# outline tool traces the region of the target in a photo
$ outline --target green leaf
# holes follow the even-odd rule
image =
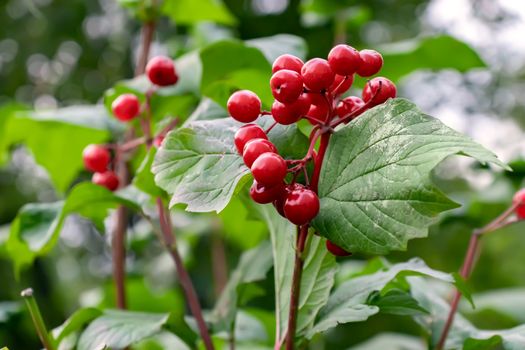
[[[301,284],[301,291],[296,332],[297,336],[301,336],[311,329],[318,312],[328,299],[329,294],[334,282],[334,278],[337,266],[334,257],[325,249],[325,240],[310,233],[305,249],[306,258],[304,262]],[[272,206],[268,205],[263,206],[253,204],[254,208],[268,225],[272,242],[274,265],[276,311],[279,338],[284,337],[287,331],[290,291],[294,266],[296,227],[278,214]]]
[[[3,301],[1,302],[0,303],[0,324],[7,322],[11,317],[11,316],[16,314],[20,312],[22,310],[21,305],[22,304],[18,302],[8,301]]]
[[[503,330],[480,330],[473,325],[458,313],[455,317],[445,345],[445,350],[459,349],[478,350],[492,349],[498,345],[505,350],[517,350],[525,348],[525,325]],[[422,327],[428,331],[431,337],[431,347],[437,344],[448,315],[450,307],[448,303],[440,296],[435,292],[435,288],[426,281],[420,278],[411,277],[409,280],[411,287],[411,294],[417,300],[419,304],[430,312],[430,316],[418,317],[415,318]]]
[[[463,312],[474,313],[472,314],[482,313],[485,311],[495,311],[506,316],[509,316],[518,323],[525,323],[525,288],[516,287],[507,289],[493,290],[476,294],[472,297],[476,302],[476,310],[466,310]]]
[[[197,107],[188,119],[188,122],[191,122],[199,120],[209,120],[225,118],[229,117],[227,111],[221,106],[212,100],[208,98],[203,98]]]
[[[164,191],[157,186],[155,182],[153,173],[151,172],[151,168],[157,149],[154,147],[152,147],[143,160],[141,164],[137,170],[133,179],[133,185],[140,190],[151,195],[155,197],[164,195]]]
[[[238,187],[242,186],[248,179],[249,170],[244,164],[242,158],[238,154],[233,142],[235,133],[241,124],[229,118],[206,121],[191,122],[184,127],[173,131],[168,134],[162,146],[157,152],[152,168],[157,185],[172,195],[170,206],[180,203],[187,204],[186,210],[195,212],[220,211],[225,208]],[[306,150],[307,138],[294,126],[284,126],[278,125],[271,130],[268,136],[284,157],[291,154],[295,155]],[[269,125],[271,118],[262,118],[261,125]]]
[[[343,323],[364,321],[373,315],[377,314],[380,310],[379,306],[368,303],[371,294],[377,291],[381,292],[390,283],[397,278],[401,278],[412,275],[423,275],[432,277],[446,282],[453,283],[454,279],[452,275],[431,269],[421,259],[412,259],[410,261],[393,265],[385,269],[352,278],[339,286],[335,290],[330,296],[329,300],[319,313],[318,318],[313,328],[309,330],[307,337],[310,338],[316,334],[327,330]]]
[[[425,314],[429,312],[421,307],[413,297],[409,293],[399,289],[393,289],[386,292],[383,296],[380,292],[372,293],[367,304],[378,306],[381,312],[386,314],[401,315],[409,315],[407,316]]]
[[[228,10],[226,6],[220,0],[167,0],[163,2],[161,10],[165,15],[169,16],[172,21],[179,25],[191,25],[201,21],[206,21],[215,22],[228,25],[232,25],[236,24],[237,20]]]
[[[236,268],[231,275],[229,280],[215,306],[210,316],[210,320],[214,325],[215,332],[226,331],[230,331],[235,320],[237,312],[237,307],[242,296],[242,285],[264,279],[273,262],[270,242],[264,242],[257,247],[243,253]]]
[[[312,224],[321,234],[348,251],[384,254],[394,250],[405,250],[408,240],[425,236],[438,213],[458,206],[433,185],[429,175],[433,168],[449,155],[461,154],[473,157],[483,163],[491,163],[507,168],[495,155],[470,139],[443,125],[439,120],[424,114],[412,103],[403,99],[393,99],[368,111],[333,134],[321,171],[319,190],[321,209]]]
[[[268,62],[272,63],[278,57],[283,54],[292,54],[304,60],[307,56],[307,46],[305,41],[300,37],[288,34],[279,34],[273,36],[254,39],[245,41],[246,45],[259,49],[265,56]]]
[[[78,310],[69,317],[63,324],[56,328],[51,331],[52,336],[58,345],[67,336],[74,332],[80,331],[83,326],[89,323],[96,318],[102,315],[102,311],[98,309],[94,308],[83,308]]]
[[[362,343],[349,349],[350,350],[376,350],[380,349],[397,350],[420,350],[425,349],[425,345],[422,339],[412,336],[402,334],[392,333],[381,333]]]
[[[81,335],[78,344],[78,350],[92,350],[104,345],[110,348],[122,349],[158,333],[162,330],[162,326],[168,321],[168,314],[158,314],[111,310],[106,310],[104,314],[93,321]]]
[[[377,48],[383,56],[385,63],[381,71],[381,75],[395,81],[402,77],[420,69],[429,70],[454,69],[460,72],[465,72],[473,68],[484,68],[486,65],[475,50],[463,42],[450,36],[445,35],[425,37],[412,40],[394,43]],[[450,55],[449,52],[454,52],[454,55]]]
[[[241,89],[253,90],[261,99],[264,105],[268,110],[274,100],[269,87],[269,80],[271,73],[271,66],[265,57],[263,53],[256,48],[248,46],[241,41],[225,40],[213,44],[203,49],[200,54],[202,65],[202,71],[201,90],[202,94],[212,99],[225,108],[229,96],[235,91]]]
[[[131,347],[134,350],[191,350],[191,348],[177,336],[167,331],[162,331],[150,338],[146,339]]]
[[[61,191],[65,191],[78,174],[83,169],[82,156],[82,151],[89,143],[102,143],[110,138],[110,130],[117,130],[120,126],[110,118],[102,106],[75,106],[46,111],[21,111],[17,113],[6,122],[5,129],[5,137],[0,139],[0,150],[6,150],[10,145],[21,143],[29,148],[37,163],[41,165],[47,170],[54,185]]]
[[[44,255],[52,249],[58,240],[61,229],[65,219],[69,215],[75,213],[92,220],[95,225],[99,230],[103,231],[103,221],[106,217],[108,209],[113,208],[120,204],[125,205],[134,210],[141,211],[140,205],[128,198],[126,192],[122,191],[114,193],[100,186],[90,183],[81,183],[73,188],[65,201],[49,203],[32,203],[24,205],[12,223],[7,244],[7,251],[14,263],[17,274],[20,269],[32,263],[37,256]]]

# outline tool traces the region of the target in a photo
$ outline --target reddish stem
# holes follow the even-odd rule
[[[138,75],[144,74],[147,63],[149,57],[149,53],[155,30],[156,24],[155,22],[148,22],[143,25],[142,30],[142,34],[141,51],[137,61],[137,64],[135,70],[135,76],[140,76]]]
[[[513,204],[499,216],[481,229],[474,230],[472,233],[467,250],[464,261],[460,269],[460,274],[465,280],[469,278],[475,266],[476,258],[479,253],[479,241],[482,236],[515,222],[511,220],[507,220],[514,212],[518,204]],[[442,350],[444,347],[455,317],[462,294],[458,289],[456,289],[453,297],[447,319],[435,350]]]

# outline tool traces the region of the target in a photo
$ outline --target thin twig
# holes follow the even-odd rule
[[[465,258],[460,270],[460,274],[463,279],[468,279],[472,272],[475,266],[476,258],[479,254],[479,241],[482,236],[506,226],[514,222],[511,220],[507,220],[513,213],[518,205],[518,203],[515,203],[511,206],[495,219],[481,229],[477,229],[472,232]],[[456,287],[454,294],[445,324],[435,350],[442,350],[444,347],[455,317],[462,294]]]

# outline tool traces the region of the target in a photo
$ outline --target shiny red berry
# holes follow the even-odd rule
[[[262,185],[271,187],[283,182],[287,172],[287,168],[285,160],[279,155],[275,153],[268,152],[259,156],[254,162],[251,167],[252,174],[256,181]]]
[[[114,100],[112,104],[112,110],[115,117],[121,121],[126,122],[131,120],[137,116],[140,112],[140,102],[138,98],[133,94],[127,93],[121,95]]]
[[[383,65],[383,59],[380,53],[374,50],[368,50],[366,49],[359,52],[362,62],[358,70],[357,69],[357,74],[363,77],[369,77],[378,73],[381,69]]]
[[[328,240],[326,242],[326,247],[329,252],[334,255],[339,257],[343,257],[352,255],[353,254],[349,252],[340,247],[332,242]]]
[[[365,102],[360,98],[356,96],[350,96],[346,98],[342,100],[341,100],[336,109],[336,114],[341,118],[349,115],[361,109],[362,109],[365,104]],[[357,116],[358,114],[354,115]]]
[[[319,58],[315,58],[310,60],[305,63],[301,70],[301,74],[303,78],[304,85],[311,91],[318,92],[328,89],[334,81],[335,75],[327,61],[323,59]]]
[[[310,93],[309,95],[311,104],[308,113],[307,111],[307,116],[317,120],[324,121],[329,117],[330,107],[327,100],[323,95],[316,93]]]
[[[296,225],[303,225],[311,221],[318,214],[320,206],[319,199],[316,193],[306,188],[300,188],[294,190],[287,195],[284,205],[284,212],[287,219]]]
[[[524,220],[525,218],[525,188],[520,190],[514,195],[513,200],[513,205],[517,205],[515,211],[516,215],[520,220]]]
[[[247,167],[251,167],[254,161],[261,155],[267,152],[277,153],[277,149],[270,141],[266,139],[261,138],[259,139],[253,139],[247,142],[244,147],[243,154],[243,158],[244,162]]]
[[[178,80],[178,77],[173,60],[171,58],[164,56],[156,56],[149,61],[146,67],[146,74],[149,80],[154,84],[160,86],[168,86],[176,84]]]
[[[272,73],[274,73],[280,70],[291,70],[300,73],[301,69],[304,64],[302,60],[295,56],[288,54],[284,54],[280,56],[274,61],[272,68]]]
[[[112,171],[106,171],[102,172],[97,172],[93,174],[92,178],[92,182],[95,184],[105,187],[110,191],[114,191],[118,188],[119,184],[119,180],[116,174]]]
[[[354,75],[343,76],[339,75],[335,75],[335,77],[334,81],[330,87],[329,90],[333,95],[338,96],[343,94],[350,89],[354,81]]]
[[[386,78],[382,77],[376,77],[367,82],[362,92],[362,96],[364,101],[370,106],[375,106],[385,102],[389,98],[394,98],[396,95],[396,88],[393,82]]]
[[[273,205],[277,211],[282,217],[286,218],[284,211],[284,204],[286,197],[282,195],[271,203],[273,204]]]
[[[296,122],[308,113],[310,106],[310,98],[307,93],[303,93],[297,100],[289,104],[284,104],[278,101],[274,101],[271,111],[274,120],[280,124],[287,125],[292,124]]]
[[[252,122],[256,120],[260,114],[261,110],[261,101],[257,95],[253,92],[248,90],[240,90],[231,95],[227,103],[227,108],[230,115],[239,122],[248,123]]]
[[[271,203],[281,197],[284,191],[284,183],[280,183],[274,186],[264,186],[259,184],[255,179],[250,189],[250,196],[256,203],[263,204]]]
[[[261,127],[255,124],[246,124],[238,129],[234,137],[234,142],[237,150],[240,155],[243,155],[244,148],[247,142],[254,139],[267,139],[267,135]]]
[[[111,158],[109,151],[104,147],[100,145],[91,144],[84,148],[82,155],[84,165],[87,170],[94,172],[103,172],[106,170]]]
[[[336,46],[329,52],[328,57],[328,62],[333,72],[339,75],[345,76],[353,74],[357,71],[362,63],[362,60],[358,51],[352,47],[348,45],[341,44]]]
[[[294,71],[290,70],[278,70],[271,78],[270,83],[272,94],[277,101],[284,103],[290,103],[296,101],[298,97],[302,94],[303,90],[303,82],[302,78],[300,74]]]

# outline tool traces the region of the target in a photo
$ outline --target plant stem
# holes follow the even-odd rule
[[[286,350],[293,350],[295,338],[300,292],[301,281],[303,266],[303,254],[308,235],[309,223],[298,228],[298,233],[296,251],[295,255],[294,268],[290,297],[290,304],[286,342]],[[321,168],[331,135],[328,131],[321,135],[321,141],[311,180],[311,187],[314,192],[318,193],[318,186]]]
[[[293,350],[294,348],[295,334],[297,321],[298,309],[300,294],[301,281],[303,266],[303,253],[308,234],[309,225],[308,224],[298,227],[297,247],[296,245],[294,267],[290,297],[290,305],[287,331],[286,350]]]
[[[46,350],[55,350],[55,346],[53,340],[48,332],[43,319],[37,303],[33,295],[33,289],[29,288],[22,291],[21,295],[24,299],[28,308],[34,325],[42,344]]]
[[[155,30],[156,24],[155,22],[148,22],[143,24],[142,31],[141,52],[140,52],[135,69],[135,76],[140,76],[138,75],[144,74],[148,59],[149,53]]]
[[[181,257],[176,247],[176,240],[172,228],[170,217],[160,197],[157,197],[156,201],[164,244],[174,261],[179,279],[185,293],[191,312],[195,318],[206,349],[209,350],[213,350],[214,347],[205,322],[203,316],[202,311],[197,294],[194,288],[190,276],[185,268]]]
[[[464,261],[460,269],[461,278],[468,279],[475,266],[476,256],[478,256],[480,251],[479,244],[480,238],[484,235],[515,222],[511,220],[507,220],[517,207],[517,204],[513,204],[499,216],[481,229],[476,229],[472,232],[468,247],[465,256]],[[442,350],[444,347],[455,317],[462,295],[460,291],[456,289],[453,297],[447,319],[438,343],[435,348],[437,350]]]

